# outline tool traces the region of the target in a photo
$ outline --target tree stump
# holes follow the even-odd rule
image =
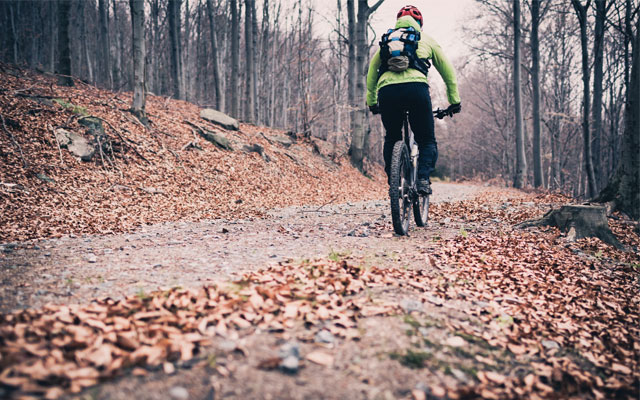
[[[555,210],[552,210],[545,214],[541,219],[524,222],[516,226],[523,228],[537,226],[554,226],[567,233],[567,239],[571,241],[587,237],[596,237],[605,242],[619,249],[624,249],[624,247],[612,233],[608,224],[606,207],[602,206],[584,205],[567,205]]]

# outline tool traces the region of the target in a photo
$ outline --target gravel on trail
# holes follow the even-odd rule
[[[148,226],[129,234],[73,236],[20,243],[4,244],[0,253],[0,311],[5,312],[52,303],[85,303],[95,298],[121,298],[127,295],[174,287],[196,288],[221,279],[239,279],[244,272],[261,268],[285,260],[324,257],[334,254],[363,257],[380,266],[396,263],[399,253],[408,252],[421,256],[417,250],[434,244],[428,238],[435,235],[442,237],[448,231],[456,232],[456,223],[434,221],[427,229],[416,228],[414,223],[408,237],[399,237],[393,234],[388,199],[369,202],[292,207],[272,211],[264,218],[230,221],[221,219],[197,222],[175,222]],[[434,183],[434,195],[430,198],[433,203],[458,201],[470,198],[482,190],[481,186],[441,183]]]

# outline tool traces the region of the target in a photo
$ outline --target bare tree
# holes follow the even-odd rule
[[[58,75],[58,84],[65,86],[75,86],[71,77],[71,55],[69,33],[69,21],[71,6],[71,0],[58,0],[58,61],[56,71]]]
[[[86,9],[85,4],[87,3],[83,1],[79,1],[78,4],[79,7],[78,10],[80,17],[80,40],[82,48],[81,57],[86,66],[88,75],[89,82],[95,83],[94,78],[93,67],[90,56],[89,51],[89,47],[87,43],[87,39],[86,18],[85,13]]]
[[[514,46],[513,69],[514,95],[515,118],[516,122],[515,132],[516,142],[516,166],[514,183],[514,187],[521,188],[526,184],[526,172],[527,168],[523,128],[521,93],[521,46],[520,40],[521,34],[520,19],[521,21],[520,0],[513,0],[514,25]]]
[[[592,146],[592,140],[590,126],[590,110],[591,106],[590,79],[587,27],[588,22],[587,17],[587,12],[592,0],[588,0],[584,6],[579,0],[571,0],[573,6],[578,17],[580,28],[582,63],[583,97],[583,115],[582,122],[584,151],[583,149],[583,158],[587,180],[588,194],[589,198],[595,196],[597,190],[596,185],[593,163]]]
[[[349,15],[349,32],[354,34],[348,41],[354,42],[356,52],[352,53],[350,48],[350,60],[349,67],[353,69],[350,73],[350,77],[355,81],[350,81],[350,87],[355,87],[353,95],[353,101],[350,105],[353,109],[351,117],[352,136],[350,150],[352,164],[362,171],[364,166],[363,163],[365,155],[366,136],[368,131],[365,122],[367,115],[365,104],[365,62],[368,57],[369,45],[367,38],[367,29],[371,15],[377,10],[384,0],[379,0],[372,6],[368,6],[368,0],[358,0],[357,20],[353,20],[352,15]],[[353,1],[349,0],[347,6],[350,13],[353,11]],[[350,26],[355,22],[355,27]],[[351,58],[355,56],[355,61]]]
[[[110,56],[110,46],[109,21],[108,0],[98,0],[100,35],[99,34],[100,40],[98,44],[100,48],[101,53],[99,57],[100,62],[98,63],[101,67],[101,80],[102,84],[108,87],[111,87],[111,72],[110,67],[111,63]]]
[[[213,0],[207,0],[207,4],[209,20],[210,30],[211,59],[214,84],[215,100],[215,108],[221,111],[223,102],[220,86],[220,77],[218,63],[218,47],[216,39],[216,31],[215,16],[216,10],[213,4]]]
[[[602,133],[603,84],[604,66],[604,43],[605,27],[607,11],[613,3],[606,0],[595,0],[596,16],[594,38],[594,56],[593,107],[592,111],[593,129],[593,146],[592,150],[593,156],[594,174],[597,187],[601,187],[604,179],[603,174],[601,149]]]
[[[628,13],[626,34],[631,35],[632,57],[625,111],[625,129],[622,139],[620,160],[618,168],[614,177],[607,187],[602,192],[596,201],[613,201],[616,209],[626,212],[634,218],[640,221],[640,15],[637,5],[632,13],[631,8],[631,2],[627,2]],[[635,15],[635,34],[632,30],[630,15]],[[640,230],[640,225],[636,228]]]
[[[119,25],[118,16],[118,4],[116,0],[113,0],[112,4],[113,6],[113,19],[115,39],[115,56],[112,65],[113,89],[120,90],[122,85],[121,83],[122,65],[122,30]]]
[[[255,84],[253,70],[255,66],[253,63],[253,58],[254,50],[252,14],[255,12],[255,0],[245,0],[245,22],[244,26],[245,32],[245,73],[244,116],[244,121],[251,123],[254,121],[254,105],[253,88]]]
[[[140,121],[146,124],[147,120],[145,110],[146,95],[145,92],[145,59],[146,53],[144,35],[145,18],[144,7],[144,0],[130,0],[130,5],[132,24],[132,38],[133,60],[133,77],[134,87],[131,111]]]
[[[230,49],[231,57],[231,62],[232,68],[230,72],[230,90],[229,90],[231,101],[231,115],[235,117],[239,117],[239,102],[240,98],[238,94],[238,75],[240,67],[239,58],[239,20],[237,0],[230,0],[231,16],[231,45]]]
[[[181,40],[181,13],[180,9],[182,0],[168,0],[168,11],[169,33],[171,44],[171,69],[173,84],[173,95],[178,99],[184,99],[183,88],[183,82]]]
[[[532,101],[533,133],[533,160],[534,186],[539,187],[543,185],[543,176],[541,154],[541,142],[540,97],[540,66],[539,57],[540,53],[539,38],[540,12],[540,4],[541,0],[531,0],[531,36],[530,34],[532,65],[531,69],[532,91],[533,97]]]

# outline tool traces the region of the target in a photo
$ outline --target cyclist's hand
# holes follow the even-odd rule
[[[375,105],[369,106],[369,109],[372,114],[377,115],[375,114],[380,114],[380,110],[378,105],[377,104]]]
[[[448,107],[448,111],[452,114],[456,114],[461,112],[461,103],[457,103],[459,104],[453,104]]]

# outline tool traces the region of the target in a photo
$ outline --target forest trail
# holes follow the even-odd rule
[[[2,246],[2,311],[30,307],[34,309],[1,314],[0,326],[10,345],[0,348],[7,367],[0,379],[0,396],[39,393],[55,398],[71,391],[77,399],[90,399],[347,398],[379,399],[510,398],[637,398],[640,309],[637,296],[638,253],[618,251],[593,238],[570,242],[555,229],[520,230],[513,226],[567,201],[560,196],[465,184],[435,184],[428,229],[412,229],[408,237],[393,236],[387,200],[278,209],[259,219],[166,223],[144,227],[132,233],[52,239]],[[609,219],[614,233],[627,245],[638,247],[639,240],[622,218]],[[47,302],[79,306],[43,305]]]
[[[268,265],[289,260],[310,259],[338,254],[364,258],[373,265],[391,265],[402,255],[418,255],[434,246],[433,235],[449,236],[459,230],[459,223],[449,222],[425,229],[413,229],[408,238],[395,237],[390,222],[390,211],[388,199],[366,202],[282,208],[267,213],[267,217],[228,221],[220,219],[197,222],[173,222],[147,226],[131,233],[108,235],[88,235],[48,239],[33,243],[5,245],[0,263],[3,275],[0,291],[0,310],[5,312],[23,308],[40,307],[49,302],[58,304],[85,303],[95,298],[111,297],[116,298],[173,287],[196,288],[223,279],[237,280],[245,273]],[[432,203],[458,202],[472,197],[483,190],[481,186],[441,183],[435,183]]]

